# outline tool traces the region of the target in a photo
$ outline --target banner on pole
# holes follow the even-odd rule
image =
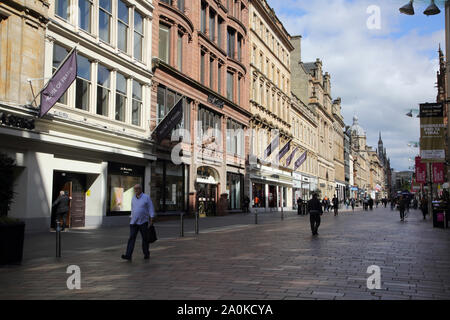
[[[269,157],[276,148],[278,147],[279,143],[279,136],[278,134],[275,138],[269,145],[266,149],[264,155],[265,158]]]
[[[280,161],[284,156],[285,155],[289,152],[290,148],[290,145],[291,141],[289,141],[280,151],[278,157],[278,161]]]
[[[178,100],[178,101],[175,105],[153,131],[152,136],[155,140],[155,141],[160,142],[167,137],[172,130],[180,123],[183,117],[183,97]]]
[[[441,184],[445,182],[444,177],[444,163],[432,163],[432,169],[433,183],[440,184]]]
[[[415,167],[416,171],[415,173],[416,179],[416,183],[422,184],[426,183],[427,173],[426,163],[422,163],[421,161],[421,157],[416,157],[415,160]]]
[[[307,158],[307,151],[305,151],[298,159],[295,163],[294,166],[294,171],[300,167],[305,161]]]
[[[445,158],[445,131],[443,105],[442,103],[427,103],[420,105],[420,140],[421,158],[422,162],[443,162]]]
[[[292,161],[295,155],[298,150],[298,146],[297,148],[295,148],[291,154],[290,154],[286,160],[286,167],[288,167]]]
[[[59,67],[52,76],[45,87],[41,92],[40,107],[39,117],[43,117],[56,103],[64,94],[76,78],[77,76],[77,50],[74,48],[71,53],[68,54],[67,58],[63,61]]]

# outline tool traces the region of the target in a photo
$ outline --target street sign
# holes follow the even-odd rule
[[[420,105],[420,145],[422,162],[442,162],[445,158],[445,128],[443,116],[443,103],[427,103]]]

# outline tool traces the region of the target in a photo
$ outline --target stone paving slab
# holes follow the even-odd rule
[[[63,233],[63,258],[54,258],[54,233],[27,235],[24,263],[20,266],[8,266],[0,268],[0,299],[182,299],[217,300],[221,299],[344,300],[450,299],[450,230],[434,229],[430,221],[422,221],[420,211],[411,211],[406,222],[400,222],[398,212],[380,208],[367,212],[360,211],[341,213],[337,218],[331,213],[323,215],[318,237],[312,237],[309,228],[309,217],[287,212],[283,222],[278,214],[261,214],[258,225],[253,224],[253,214],[202,219],[200,235],[194,235],[192,221],[187,221],[186,238],[178,238],[178,223],[174,221],[157,224],[159,239],[151,248],[151,260],[143,260],[138,239],[132,262],[123,261],[119,258],[125,249],[128,231],[126,227]],[[368,290],[367,285],[367,266],[378,265],[381,269],[381,290]],[[81,268],[81,290],[68,290],[66,284],[69,275],[65,271],[70,264]]]

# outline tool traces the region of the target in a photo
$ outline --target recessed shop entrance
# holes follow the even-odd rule
[[[60,191],[65,191],[71,198],[69,211],[66,220],[67,227],[71,228],[84,227],[85,225],[86,190],[86,175],[84,174],[66,172],[58,171],[54,171],[53,176],[53,183],[52,204],[58,198]],[[52,208],[51,221],[51,227],[55,229],[55,208]]]
[[[215,169],[208,167],[200,167],[197,171],[196,189],[197,193],[197,208],[200,216],[215,216],[217,212],[218,188],[219,175]]]

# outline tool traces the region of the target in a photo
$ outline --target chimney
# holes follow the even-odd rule
[[[296,36],[292,36],[291,39],[291,44],[293,45],[294,49],[291,54],[291,64],[292,66],[296,65],[300,62],[302,61],[301,56],[301,42],[302,36],[298,35]]]

